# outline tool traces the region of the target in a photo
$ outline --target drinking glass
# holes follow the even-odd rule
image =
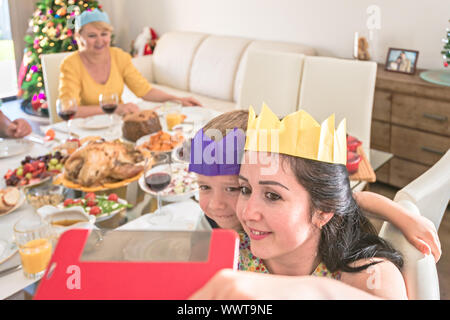
[[[72,120],[74,117],[78,109],[77,102],[75,98],[61,98],[63,99],[58,99],[56,102],[56,108],[58,116],[63,120],[67,122],[69,141],[72,137],[71,130],[72,124]]]
[[[165,121],[167,126],[167,130],[171,131],[175,126],[179,125],[182,121],[182,116],[183,116],[181,112],[182,110],[182,104],[176,101],[169,101],[164,104],[164,109],[163,109]]]
[[[51,226],[38,215],[23,217],[14,226],[14,235],[15,241],[19,249],[23,271],[25,276],[30,279],[38,279],[42,277],[50,260],[52,253],[53,232]]]
[[[109,115],[110,119],[111,126],[113,125],[114,121],[113,115],[115,111],[117,108],[119,99],[118,98],[118,94],[116,93],[103,93],[105,94],[100,94],[99,99],[99,103],[102,109],[105,113]]]
[[[160,192],[170,185],[172,173],[169,154],[163,153],[155,153],[151,156],[153,160],[147,160],[145,167],[145,182],[149,189],[157,194],[157,208],[160,213],[161,206]],[[153,166],[150,165],[152,162]]]

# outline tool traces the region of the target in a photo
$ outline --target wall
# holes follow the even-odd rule
[[[16,63],[17,73],[23,58],[23,54],[25,47],[25,41],[23,40],[26,34],[28,27],[28,22],[33,13],[35,9],[35,4],[37,0],[9,0],[8,2],[9,8],[11,27],[12,38],[14,42],[14,48]]]
[[[151,26],[160,34],[168,31],[179,30],[248,37],[262,39],[302,43],[315,47],[320,55],[348,58],[352,56],[354,31],[367,32],[366,22],[369,17],[365,10],[371,5],[376,5],[380,8],[381,28],[374,37],[373,54],[376,61],[384,63],[388,47],[398,47],[419,51],[418,68],[442,69],[442,60],[440,52],[443,46],[441,40],[445,34],[445,29],[450,26],[450,0],[444,0],[279,0],[101,0],[112,17],[116,30],[116,43],[128,51],[131,42],[145,26]]]

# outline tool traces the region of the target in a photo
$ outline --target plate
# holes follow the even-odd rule
[[[22,139],[6,139],[0,138],[0,158],[3,158],[15,156],[31,150],[34,144],[31,141]]]
[[[111,124],[111,120],[109,116],[110,115],[103,114],[84,118],[74,119],[73,122],[76,126],[83,129],[94,130],[103,129],[120,124],[120,119],[116,118],[118,117],[113,117],[113,121]]]
[[[96,220],[95,221],[96,223],[104,221],[112,218],[123,210],[126,210],[126,208],[122,208],[117,210],[110,212],[112,213],[106,214],[107,213],[101,214],[96,216]],[[128,204],[128,202],[126,200],[122,199],[119,198],[117,202],[121,204]],[[61,203],[56,207],[60,209],[65,209],[64,205],[65,204]],[[89,213],[85,211],[86,214],[90,214]],[[73,200],[77,200],[79,199],[75,199]]]
[[[24,202],[26,198],[23,192],[19,189],[20,195],[20,197],[16,205],[7,211],[5,212],[0,212],[0,216],[3,216],[13,212],[14,211],[20,207]]]
[[[9,259],[18,251],[18,247],[12,239],[6,239],[0,238],[0,264],[4,263],[5,262]]]
[[[151,150],[146,147],[145,147],[142,145],[150,141],[150,137],[158,133],[158,132],[141,137],[136,142],[136,147],[140,147],[148,151],[153,152],[157,152],[170,153],[180,145],[185,139],[184,135],[183,134],[183,138],[178,145],[173,148],[169,150],[159,151],[155,150]],[[164,133],[168,133],[169,135],[173,136],[177,133],[173,132],[168,132],[164,131]]]
[[[223,113],[218,111],[211,109],[203,107],[183,107],[182,110],[182,114],[184,114],[188,117],[183,121],[188,122],[192,122],[198,125],[204,126],[208,121]]]
[[[180,163],[172,163],[172,179],[168,187],[159,193],[162,201],[169,202],[178,202],[187,200],[194,196],[198,193],[199,189],[198,185],[196,181],[196,177],[194,173],[187,172],[188,165]],[[143,191],[150,194],[155,197],[157,196],[157,193],[153,192],[147,185],[145,181],[145,174],[139,180],[139,185]],[[182,193],[176,193],[174,189],[178,186],[176,185],[189,188],[188,190]],[[148,171],[148,173],[157,172],[158,170],[158,166]]]

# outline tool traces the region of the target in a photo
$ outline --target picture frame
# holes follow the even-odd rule
[[[417,62],[419,54],[419,51],[399,48],[389,48],[386,59],[385,68],[386,71],[394,72],[413,75],[416,71]]]

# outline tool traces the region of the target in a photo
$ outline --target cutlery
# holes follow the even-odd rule
[[[2,271],[0,271],[0,277],[2,277],[14,272],[18,270],[22,269],[22,265],[20,264],[18,265],[17,265],[13,267],[6,269]]]
[[[62,129],[57,127],[53,127],[52,129],[57,132],[58,132],[68,135],[68,132]],[[74,136],[74,137],[79,139],[80,137],[79,135],[73,132],[71,132],[71,135]]]
[[[46,142],[42,139],[34,136],[29,135],[24,138],[26,140],[28,140],[32,142],[44,145],[45,143]]]

